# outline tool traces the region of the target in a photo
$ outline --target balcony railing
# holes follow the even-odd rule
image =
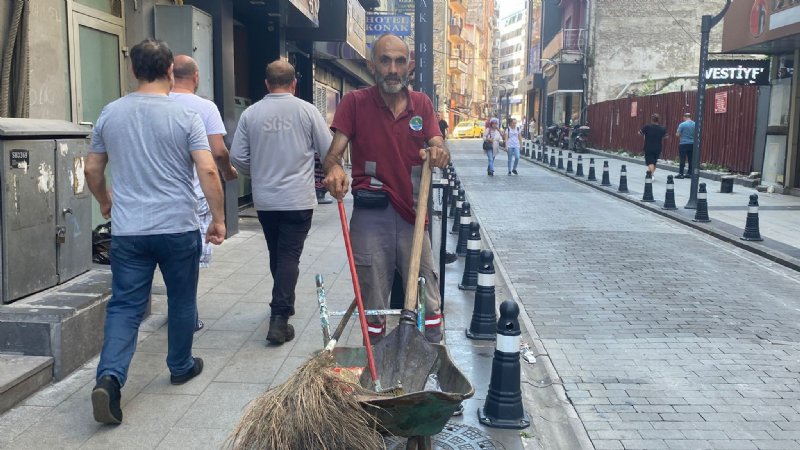
[[[584,55],[586,44],[586,29],[565,29],[558,32],[542,51],[542,59],[549,59],[558,60],[561,56],[566,54],[582,56]]]
[[[462,25],[455,23],[451,23],[449,26],[449,35],[452,41],[459,42],[463,42],[464,39],[461,33],[462,31]]]
[[[464,62],[460,60],[452,57],[449,61],[449,65],[450,73],[455,73],[460,74],[467,73],[468,69],[468,65]]]

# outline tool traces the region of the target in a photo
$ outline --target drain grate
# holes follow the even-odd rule
[[[505,450],[504,446],[498,442],[492,439],[477,428],[460,424],[448,423],[443,430],[432,438],[433,450]],[[393,437],[386,438],[387,449],[392,450],[401,450],[405,449],[407,438]]]

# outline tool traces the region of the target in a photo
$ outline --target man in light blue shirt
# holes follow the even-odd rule
[[[686,177],[684,174],[684,169],[687,158],[688,160],[688,172],[685,174],[690,178],[692,175],[692,159],[694,143],[695,123],[691,118],[691,114],[687,111],[683,116],[683,122],[677,127],[676,137],[680,137],[679,146],[679,174],[675,177],[681,179]]]
[[[221,244],[226,236],[222,188],[203,124],[198,114],[168,98],[173,81],[173,54],[164,42],[146,39],[130,50],[131,66],[139,84],[136,91],[109,104],[102,111],[94,129],[90,151],[85,166],[85,176],[90,190],[98,202],[103,216],[112,220],[111,268],[112,272],[112,296],[107,305],[103,344],[91,398],[95,421],[119,425],[123,417],[120,404],[121,393],[136,346],[139,327],[147,309],[155,269],[158,264],[167,288],[169,309],[167,363],[172,384],[183,384],[200,374],[203,368],[203,360],[192,356],[192,342],[196,319],[196,295],[201,243],[192,180],[195,167],[212,215],[205,240],[217,244]],[[105,169],[109,161],[114,180],[110,192],[106,185]]]

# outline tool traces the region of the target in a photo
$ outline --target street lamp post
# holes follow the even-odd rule
[[[697,194],[699,183],[699,172],[700,156],[704,111],[706,83],[705,74],[708,56],[709,37],[711,29],[721,21],[731,4],[731,0],[726,0],[726,4],[720,13],[715,16],[706,15],[702,16],[701,31],[700,57],[698,83],[698,90],[696,106],[696,117],[693,150],[691,162],[692,172],[691,176],[690,197],[684,209],[696,209],[697,205]]]
[[[542,134],[543,138],[541,142],[546,143],[547,127],[547,105],[548,101],[547,94],[547,85],[549,81],[555,74],[556,62],[550,59],[543,58],[539,60],[545,62],[545,64],[542,68],[542,73],[544,76],[544,82],[543,93],[541,101],[541,108],[542,116],[540,119],[540,123],[542,127]]]

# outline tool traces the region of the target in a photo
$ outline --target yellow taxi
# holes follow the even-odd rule
[[[458,123],[453,129],[451,137],[456,138],[479,138],[482,136],[484,129],[484,121],[476,120],[465,120]]]

